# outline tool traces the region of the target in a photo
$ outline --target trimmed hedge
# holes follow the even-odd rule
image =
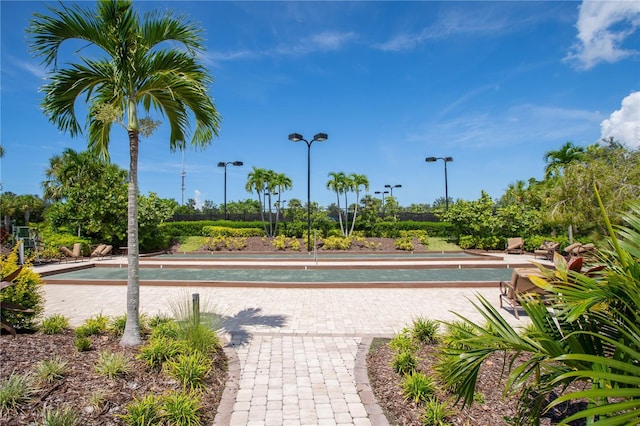
[[[265,231],[261,228],[238,228],[223,226],[203,226],[202,232],[205,236],[212,237],[261,237],[265,236]]]
[[[263,224],[259,221],[245,222],[239,221],[219,220],[217,221],[194,221],[172,222],[167,222],[160,224],[160,228],[168,234],[172,238],[183,236],[207,236],[204,232],[204,227],[218,226],[230,228],[257,228],[261,230],[263,229]]]

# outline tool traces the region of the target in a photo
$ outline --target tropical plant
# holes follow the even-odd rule
[[[200,425],[200,415],[202,408],[201,398],[198,393],[192,392],[175,392],[175,390],[162,398],[163,416],[167,423],[171,425],[195,426]]]
[[[64,330],[69,328],[69,321],[66,317],[61,314],[55,314],[50,316],[43,319],[40,325],[39,330],[41,333],[50,335],[57,334]]]
[[[414,371],[405,375],[402,382],[403,391],[405,398],[419,404],[425,402],[435,394],[436,386],[432,378],[418,371]]]
[[[208,356],[199,351],[193,351],[188,354],[180,354],[168,360],[164,363],[164,367],[169,375],[179,382],[184,389],[195,390],[204,388],[206,385],[205,381],[207,376],[210,372],[212,367],[212,361]]]
[[[17,245],[10,253],[0,255],[0,301],[0,321],[1,327],[15,335],[16,330],[35,330],[37,326],[36,318],[44,308],[43,304],[42,283],[40,276],[32,270],[31,265],[27,262],[23,265],[19,265]]]
[[[152,394],[148,394],[140,398],[135,397],[133,402],[126,405],[126,414],[122,415],[117,415],[124,421],[126,425],[135,426],[150,426],[162,424],[162,401],[160,397]]]
[[[421,419],[423,425],[428,426],[447,426],[451,424],[446,420],[454,414],[447,401],[441,403],[436,397],[430,397],[425,404],[425,409]]]
[[[402,375],[407,375],[412,373],[416,370],[418,362],[413,352],[407,351],[404,351],[396,353],[393,358],[391,364],[395,372],[396,372]]]
[[[422,317],[414,318],[411,329],[411,334],[413,338],[420,342],[432,344],[438,342],[438,337],[437,335],[440,323],[434,320]]]
[[[562,173],[565,167],[572,162],[581,160],[585,152],[584,148],[580,146],[576,146],[573,142],[567,141],[560,149],[547,151],[544,155],[544,159],[547,164],[545,168],[545,177],[547,178],[562,176]]]
[[[218,132],[220,118],[207,89],[212,80],[199,61],[198,53],[203,50],[201,29],[182,18],[176,18],[169,12],[150,14],[140,20],[130,1],[99,1],[96,11],[61,3],[58,9],[50,8],[50,15],[36,14],[28,29],[31,50],[48,66],[57,66],[60,49],[65,41],[76,39],[99,48],[104,56],[94,59],[84,56],[79,63],[55,69],[43,88],[44,98],[42,105],[45,113],[59,129],[75,136],[81,133],[81,127],[76,116],[76,100],[85,99],[88,107],[89,149],[108,159],[112,123],[120,124],[128,134],[130,158],[128,194],[128,255],[127,324],[120,344],[128,347],[141,344],[139,324],[138,167],[138,155],[140,136],[149,136],[158,124],[150,118],[140,118],[139,109],[148,112],[152,109],[162,112],[170,124],[169,146],[171,150],[186,148],[189,118],[193,116],[195,124],[191,145],[199,147],[207,146]],[[167,40],[185,45],[186,51],[163,47]]]
[[[537,422],[543,410],[564,402],[587,398],[588,407],[564,419],[562,425],[581,418],[599,424],[637,424],[640,420],[640,265],[640,202],[635,201],[624,215],[627,225],[613,228],[600,201],[605,224],[609,232],[608,247],[601,250],[601,267],[581,273],[570,270],[561,255],[555,255],[555,271],[541,269],[545,277],[532,279],[535,283],[549,292],[548,300],[551,309],[534,296],[523,296],[521,302],[532,323],[525,333],[517,333],[488,301],[480,296],[477,308],[488,323],[484,327],[461,317],[474,331],[474,335],[469,335],[458,348],[445,348],[452,365],[445,382],[457,384],[455,391],[465,404],[472,404],[478,371],[486,357],[495,352],[503,352],[510,359],[507,363],[509,374],[505,388],[519,391],[519,418]],[[559,398],[553,391],[559,387],[565,389],[574,382],[581,382],[586,390],[566,392]],[[515,355],[528,352],[524,360],[516,360]],[[596,188],[596,198],[600,198]]]
[[[349,232],[349,236],[354,232],[360,198],[360,191],[362,186],[365,191],[369,191],[369,183],[368,179],[365,174],[361,174],[351,173],[349,176],[352,182],[352,188],[354,191],[356,196],[356,200],[354,204],[354,211],[352,219],[351,227]]]

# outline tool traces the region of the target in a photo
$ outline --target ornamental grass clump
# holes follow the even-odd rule
[[[147,344],[140,348],[137,358],[143,361],[150,368],[159,370],[166,361],[176,358],[179,355],[186,352],[187,346],[182,342],[172,339],[164,337],[156,337],[150,339]]]
[[[61,314],[54,314],[54,315],[44,318],[40,324],[39,331],[44,334],[51,335],[58,334],[70,327],[68,318],[67,318]]]
[[[167,424],[171,425],[190,426],[200,425],[200,415],[202,408],[201,398],[198,393],[190,392],[171,392],[162,399],[164,412],[163,417]]]
[[[19,410],[31,400],[37,392],[38,389],[32,377],[27,374],[21,374],[11,373],[5,380],[0,383],[0,415],[4,416],[6,413]]]
[[[435,394],[436,386],[432,378],[420,372],[414,371],[409,374],[405,374],[402,381],[403,393],[406,399],[414,402],[420,404],[425,402]]]
[[[439,324],[437,321],[421,317],[417,317],[419,318],[414,319],[411,330],[411,337],[419,342],[429,344],[433,344],[438,342],[438,338],[437,334],[439,329]]]
[[[131,365],[125,354],[119,353],[115,353],[108,351],[101,351],[95,366],[95,369],[97,373],[105,375],[111,379],[125,376],[131,369]]]
[[[38,362],[35,366],[35,374],[41,382],[49,384],[61,379],[69,373],[69,364],[57,356],[56,357]]]
[[[184,389],[191,390],[195,390],[204,388],[206,384],[206,379],[212,368],[212,362],[209,357],[198,351],[194,351],[188,354],[181,354],[176,357],[165,362],[164,367],[168,374],[180,383]]]
[[[54,409],[44,408],[42,411],[42,416],[41,425],[46,426],[80,426],[81,424],[77,411],[69,407],[62,408],[52,408]]]

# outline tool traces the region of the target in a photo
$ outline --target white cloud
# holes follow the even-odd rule
[[[578,20],[576,27],[578,31],[578,41],[573,47],[572,52],[564,59],[569,61],[576,62],[579,68],[589,69],[601,62],[616,62],[628,56],[637,54],[637,51],[626,49],[622,47],[624,40],[640,28],[640,1],[601,1],[585,0],[581,5]]]
[[[196,209],[200,209],[202,206],[204,201],[202,192],[197,189],[195,190],[194,191],[194,195],[195,205]]]
[[[601,138],[607,138],[611,137],[631,148],[640,148],[640,92],[634,92],[622,100],[621,108],[613,112],[608,119],[601,122]]]

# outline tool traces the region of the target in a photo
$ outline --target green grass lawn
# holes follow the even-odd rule
[[[458,245],[448,242],[445,238],[437,237],[430,237],[429,242],[428,249],[434,251],[459,251],[462,249]]]

